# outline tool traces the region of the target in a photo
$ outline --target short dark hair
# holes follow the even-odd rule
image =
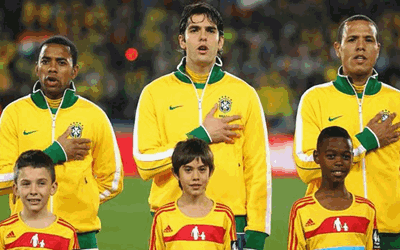
[[[40,54],[43,46],[49,44],[56,44],[63,45],[69,47],[71,56],[72,56],[73,66],[76,66],[77,62],[78,52],[78,50],[75,44],[67,38],[63,36],[53,36],[43,42],[41,44],[37,53],[37,60],[39,60]]]
[[[218,10],[217,10],[212,6],[209,4],[204,2],[200,2],[200,3],[191,4],[186,6],[185,7],[182,13],[182,14],[179,25],[179,35],[183,35],[184,36],[186,30],[193,15],[200,14],[204,14],[209,20],[215,24],[216,24],[219,34],[220,37],[224,35],[224,29],[222,17]],[[221,55],[223,51],[218,51],[218,54]],[[186,55],[185,51],[184,54]]]
[[[343,36],[344,28],[346,24],[347,23],[353,21],[362,20],[366,21],[370,23],[375,27],[376,31],[376,38],[375,36],[377,43],[379,40],[379,34],[378,27],[374,21],[368,17],[364,15],[353,15],[345,20],[341,23],[338,29],[337,38],[337,42],[341,44]]]
[[[39,150],[30,150],[22,153],[18,158],[15,165],[14,170],[14,181],[16,184],[21,170],[22,169],[26,167],[39,168],[44,168],[49,171],[51,177],[52,183],[54,183],[56,179],[55,172],[55,167],[52,159],[46,154],[43,151]]]
[[[323,143],[326,139],[333,138],[343,138],[347,140],[350,140],[350,148],[352,148],[352,141],[350,136],[348,132],[344,128],[336,126],[332,126],[323,129],[318,137],[317,142],[317,151],[320,151],[321,147],[322,147]]]
[[[178,142],[176,146],[172,155],[172,161],[173,171],[176,176],[179,176],[179,169],[183,166],[191,162],[196,159],[200,159],[204,165],[209,167],[210,173],[214,170],[215,166],[214,165],[214,158],[211,150],[207,143],[203,140],[197,138],[194,138]],[[179,183],[180,188],[182,189],[180,182]]]

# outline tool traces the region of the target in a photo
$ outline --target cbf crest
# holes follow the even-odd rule
[[[73,138],[81,138],[82,136],[83,125],[79,122],[73,122],[71,125],[72,127],[70,135]]]
[[[381,111],[383,112],[382,115],[381,120],[382,122],[386,120],[386,118],[387,120],[390,114],[390,112],[389,111],[385,109],[386,110]]]
[[[223,97],[219,98],[219,110],[224,113],[227,113],[231,111],[232,107],[232,99],[227,96],[221,96]]]

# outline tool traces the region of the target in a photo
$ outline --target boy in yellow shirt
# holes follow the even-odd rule
[[[353,162],[352,142],[350,136],[346,130],[340,127],[332,126],[322,130],[317,141],[317,148],[313,153],[314,161],[321,166],[322,182],[320,188],[313,194],[300,199],[295,202],[290,213],[289,224],[288,250],[336,249],[345,250],[363,250],[380,249],[380,243],[376,221],[376,212],[374,204],[369,200],[353,194],[347,191],[345,184],[345,178],[349,172]]]
[[[178,181],[179,186],[182,190],[182,196],[175,201],[166,204],[158,209],[154,216],[150,240],[150,250],[156,250],[189,249],[194,250],[198,249],[217,250],[224,250],[237,249],[237,243],[235,221],[233,213],[229,207],[223,204],[214,201],[207,197],[205,193],[208,182],[214,170],[213,155],[209,147],[205,141],[196,138],[183,141],[177,144],[172,156],[173,173]]]
[[[26,250],[39,248],[63,250],[79,249],[79,246],[75,229],[71,224],[47,210],[47,204],[50,196],[54,195],[58,187],[55,177],[55,171],[52,159],[42,151],[38,150],[29,150],[20,155],[14,167],[14,179],[13,190],[15,197],[21,199],[23,205],[23,209],[20,213],[14,214],[0,223],[0,249],[7,249]]]

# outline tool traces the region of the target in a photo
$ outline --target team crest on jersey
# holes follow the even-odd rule
[[[232,99],[227,96],[222,96],[219,100],[219,110],[224,113],[226,113],[230,111],[231,111],[232,103]]]
[[[382,122],[386,120],[386,118],[387,120],[390,114],[390,112],[389,111],[385,109],[386,110],[381,111],[383,112],[381,119]]]
[[[338,232],[342,231],[347,232],[349,229],[347,223],[345,222],[344,221],[343,225],[339,218],[338,216],[334,222],[333,228],[334,227]]]
[[[83,125],[79,122],[73,122],[71,125],[72,127],[70,135],[73,138],[81,138],[82,136]]]
[[[191,238],[192,236],[194,240],[206,240],[206,236],[204,232],[200,233],[199,228],[198,230],[198,226],[196,226],[192,229],[191,234]]]
[[[43,239],[40,242],[39,236],[40,235],[36,234],[34,235],[33,235],[30,241],[30,245],[31,243],[34,248],[38,247],[43,248],[44,248],[46,244],[45,243]]]

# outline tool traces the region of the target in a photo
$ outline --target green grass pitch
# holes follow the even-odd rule
[[[124,191],[114,199],[100,206],[100,210],[99,215],[102,222],[102,231],[97,235],[99,250],[115,250],[120,249],[143,250],[148,249],[148,241],[152,219],[147,202],[151,181],[145,182],[137,178],[125,178],[124,183]],[[273,179],[272,214],[272,229],[271,236],[266,239],[265,249],[285,249],[287,242],[288,220],[290,209],[294,201],[303,196],[307,187],[298,179],[280,178],[278,179]],[[0,201],[2,205],[0,208],[0,220],[9,217],[8,196],[1,196]]]

